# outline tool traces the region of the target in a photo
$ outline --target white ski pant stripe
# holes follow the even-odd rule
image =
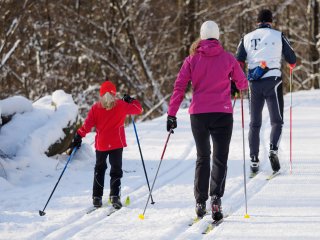
[[[281,119],[283,120],[283,116],[281,114],[280,106],[278,96],[277,90],[280,84],[282,84],[282,81],[280,81],[275,87],[274,89],[277,101],[278,112]]]
[[[282,84],[282,81],[280,81],[275,87],[274,89],[276,96],[278,109],[279,115],[283,121],[283,116],[281,114],[280,106],[278,96],[277,90],[280,84]],[[282,137],[282,130],[281,133],[279,137],[278,141],[276,145],[277,145],[277,149],[278,148]]]

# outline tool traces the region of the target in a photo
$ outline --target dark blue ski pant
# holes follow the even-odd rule
[[[270,150],[278,150],[279,145],[281,138],[283,122],[283,92],[282,79],[279,77],[268,77],[255,81],[251,81],[249,84],[250,114],[249,142],[250,152],[250,156],[259,156],[260,136],[260,131],[262,123],[262,116],[263,108],[266,101],[268,109],[269,114],[271,127],[270,140]]]

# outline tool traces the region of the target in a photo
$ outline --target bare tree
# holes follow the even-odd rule
[[[320,56],[319,52],[320,52],[317,48],[318,37],[319,33],[319,23],[320,19],[319,14],[319,2],[316,0],[309,0],[307,11],[308,21],[309,34],[310,44],[310,55],[309,53],[310,58],[309,63],[311,70],[311,75],[310,77],[312,82],[312,86],[315,88],[319,88],[320,84],[320,60],[319,56]]]
[[[97,100],[99,85],[107,78],[115,82],[120,92],[130,94],[142,101],[146,113],[141,119],[151,118],[165,113],[167,101],[172,91],[174,81],[184,59],[188,54],[188,50],[194,40],[198,38],[201,24],[206,20],[213,20],[218,23],[221,31],[220,40],[226,50],[234,53],[242,36],[256,27],[256,15],[261,8],[270,8],[274,14],[274,27],[287,35],[298,57],[298,63],[294,73],[294,90],[319,88],[319,54],[320,50],[319,17],[319,0],[266,0],[262,2],[257,0],[223,0],[209,1],[205,0],[171,1],[147,0],[98,0],[92,1],[70,0],[22,0],[0,1],[0,98],[21,94],[33,100],[50,93],[57,89],[62,89],[72,94],[84,115],[93,102]],[[284,79],[288,79],[289,70],[284,64],[283,69]]]

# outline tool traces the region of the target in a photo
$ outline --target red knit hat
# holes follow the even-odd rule
[[[106,94],[108,92],[112,94],[112,95],[116,95],[116,88],[114,84],[110,81],[106,81],[103,83],[102,84],[100,88],[100,96],[102,96]]]

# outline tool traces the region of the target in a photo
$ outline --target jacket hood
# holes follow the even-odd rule
[[[201,40],[197,48],[197,53],[198,53],[204,56],[213,56],[221,54],[223,52],[223,48],[218,40],[214,39],[212,40]]]

